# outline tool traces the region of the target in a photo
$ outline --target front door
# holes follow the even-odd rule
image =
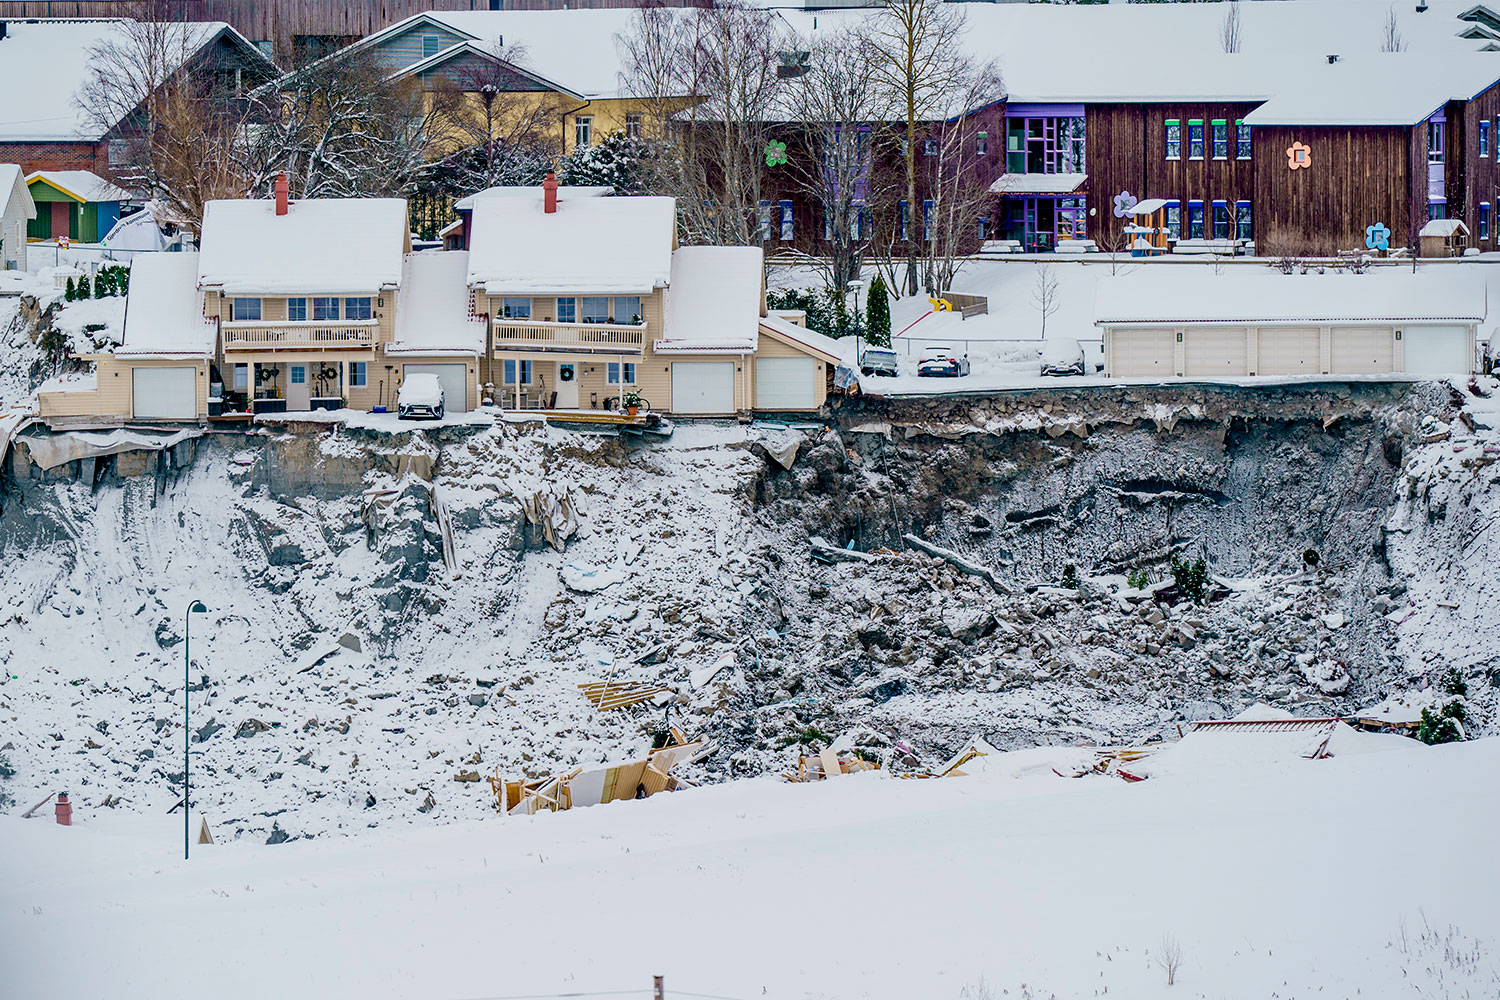
[[[286,397],[288,411],[310,410],[311,386],[311,366],[307,363],[291,363],[289,369]]]
[[[557,397],[555,406],[559,409],[577,409],[579,405],[579,396],[578,367],[573,363],[559,363],[558,368]]]

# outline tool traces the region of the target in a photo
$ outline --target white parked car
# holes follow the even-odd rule
[[[918,365],[917,375],[929,377],[962,377],[970,374],[970,362],[967,355],[959,355],[949,347],[932,347],[925,352]]]
[[[406,376],[399,389],[397,406],[399,419],[414,419],[418,417],[441,419],[444,414],[444,395],[441,383],[437,375],[429,373],[414,373]]]

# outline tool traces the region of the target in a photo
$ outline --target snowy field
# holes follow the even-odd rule
[[[911,782],[861,776],[805,786],[758,779],[567,813],[264,847],[246,842],[199,848],[183,863],[180,822],[157,816],[86,814],[75,827],[0,817],[0,996],[326,996],[455,998],[648,994],[652,974],[665,975],[667,994],[724,998],[1098,997],[1495,997],[1500,990],[1495,947],[1500,941],[1500,858],[1485,840],[1500,818],[1494,791],[1500,739],[1429,748],[1389,737],[1352,737],[1328,760],[1301,760],[1296,742],[1229,753],[1197,735],[1154,758],[1153,777],[1133,785],[1112,777],[1057,778],[1044,752],[1028,752],[982,776]],[[1172,989],[1157,958],[1165,937],[1176,941],[1182,957]]]

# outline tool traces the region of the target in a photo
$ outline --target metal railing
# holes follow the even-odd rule
[[[245,321],[227,321],[220,324],[225,349],[305,348],[365,348],[374,345],[378,328],[378,320],[338,322],[315,321],[307,322]]]
[[[550,323],[511,319],[495,319],[492,324],[493,342],[496,350],[509,349],[569,350],[606,353],[637,353],[643,350],[647,329],[645,324]]]

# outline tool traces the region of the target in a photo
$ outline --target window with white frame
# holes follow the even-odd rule
[[[558,297],[556,301],[556,321],[560,323],[575,323],[577,319],[577,300],[573,297]]]
[[[373,302],[371,297],[365,296],[361,297],[345,297],[344,302],[344,319],[351,321],[370,320],[373,315],[372,307]]]
[[[234,367],[234,388],[237,390],[245,390],[248,388],[249,376],[249,364],[236,364]]]
[[[607,384],[612,385],[636,385],[636,363],[627,363],[611,362],[607,366]]]
[[[1181,158],[1181,130],[1180,119],[1167,119],[1165,123],[1165,143],[1166,147],[1165,160],[1177,160]]]
[[[262,319],[262,300],[257,297],[234,297],[231,302],[231,320],[236,321],[258,321]]]
[[[1166,227],[1168,231],[1168,236],[1172,238],[1181,238],[1181,206],[1178,200],[1169,200],[1166,205]]]
[[[780,212],[780,229],[779,238],[783,241],[792,241],[794,237],[793,203],[789,200],[781,200],[779,204]]]
[[[1252,158],[1251,126],[1243,120],[1237,120],[1236,125],[1236,158],[1240,160],[1248,160]]]
[[[1212,125],[1213,159],[1227,159],[1229,146],[1228,131],[1228,120],[1213,120]]]
[[[592,115],[580,115],[575,118],[575,148],[586,148],[591,145],[592,129]]]
[[[924,156],[931,157],[937,156],[939,152],[939,144],[937,139],[933,138],[923,139],[922,150]]]
[[[758,206],[759,233],[761,241],[769,241],[771,237],[771,204],[769,200],[760,200]]]
[[[644,116],[642,113],[627,113],[625,116],[625,133],[628,138],[635,139],[639,139],[642,135]]]
[[[501,314],[502,318],[519,319],[530,319],[532,315],[532,300],[528,297],[503,297],[501,305]]]
[[[287,299],[287,321],[298,322],[307,321],[307,299],[303,297],[292,297]]]
[[[600,296],[586,296],[581,299],[581,323],[608,323],[610,318],[609,311],[609,298]]]
[[[988,143],[988,131],[981,131],[977,134],[976,141],[976,155],[982,156],[987,155]]]
[[[1188,130],[1188,159],[1200,160],[1205,158],[1205,126],[1203,120],[1190,120]]]
[[[517,363],[520,365],[521,385],[533,384],[533,362],[529,360],[522,360],[518,362],[514,359],[510,359],[503,362],[503,384],[512,386],[516,385]]]
[[[349,383],[351,387],[362,387],[367,386],[368,373],[367,362],[362,361],[350,362],[348,369],[349,377]]]
[[[312,301],[313,311],[313,320],[318,321],[338,320],[340,315],[339,310],[339,299],[335,297],[314,297]]]
[[[617,324],[640,324],[643,320],[642,300],[640,296],[618,296],[613,298],[613,322]]]

